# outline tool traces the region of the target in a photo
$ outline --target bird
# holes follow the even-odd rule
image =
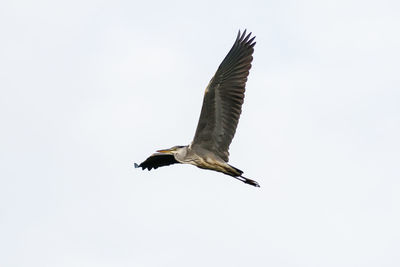
[[[241,112],[247,79],[253,58],[254,47],[256,43],[251,32],[247,35],[245,29],[242,34],[239,29],[235,42],[232,47],[218,68],[205,90],[201,112],[194,138],[190,145],[182,146],[174,146],[170,148],[158,150],[144,161],[140,164],[134,163],[135,168],[140,168],[149,170],[173,164],[190,164],[202,169],[207,169],[223,173],[255,187],[261,187],[256,181],[242,176],[243,172],[239,169],[228,164],[229,158],[229,147],[235,134]]]

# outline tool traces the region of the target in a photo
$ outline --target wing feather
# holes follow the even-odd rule
[[[229,159],[229,147],[234,136],[238,123],[241,112],[241,108],[244,100],[245,86],[251,65],[255,42],[253,42],[255,37],[250,38],[251,33],[246,34],[246,29],[243,34],[239,33],[233,46],[220,65],[216,73],[207,86],[203,101],[203,105],[194,139],[192,143],[192,147],[199,146],[215,153],[227,162]]]
[[[167,166],[172,164],[179,163],[175,158],[173,155],[166,154],[160,153],[154,153],[143,162],[139,165],[135,164],[135,167],[141,167],[143,171],[145,169],[151,170],[152,168],[157,169],[158,167]]]

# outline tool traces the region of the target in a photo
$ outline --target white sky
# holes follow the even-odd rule
[[[0,266],[85,266],[175,266],[400,266],[400,104],[400,34],[400,5],[398,1],[279,1],[173,1],[6,1],[0,3],[0,252]],[[133,163],[142,161],[157,149],[188,144],[194,135],[205,87],[233,43],[238,30],[246,28],[253,32],[257,41],[241,121],[231,147],[230,162],[262,185],[257,189],[215,172],[201,170],[191,166],[176,165],[149,172],[133,169]]]

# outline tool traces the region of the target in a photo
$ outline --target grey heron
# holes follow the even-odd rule
[[[236,130],[241,112],[241,107],[243,103],[246,83],[251,65],[255,42],[254,41],[255,37],[250,38],[252,33],[246,34],[246,29],[242,34],[239,31],[233,46],[220,65],[218,69],[206,88],[199,120],[196,132],[193,140],[191,144],[186,146],[177,146],[167,149],[158,150],[139,165],[135,163],[135,167],[149,170],[177,163],[191,164],[200,168],[217,171],[233,177],[245,183],[258,187],[260,185],[255,181],[242,176],[243,171],[228,164],[229,156],[228,150]]]

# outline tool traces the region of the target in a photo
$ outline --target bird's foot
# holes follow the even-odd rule
[[[257,187],[261,187],[260,186],[258,183],[258,182],[255,181],[245,177],[241,176],[237,177],[235,178],[237,178],[243,182],[250,185]]]

